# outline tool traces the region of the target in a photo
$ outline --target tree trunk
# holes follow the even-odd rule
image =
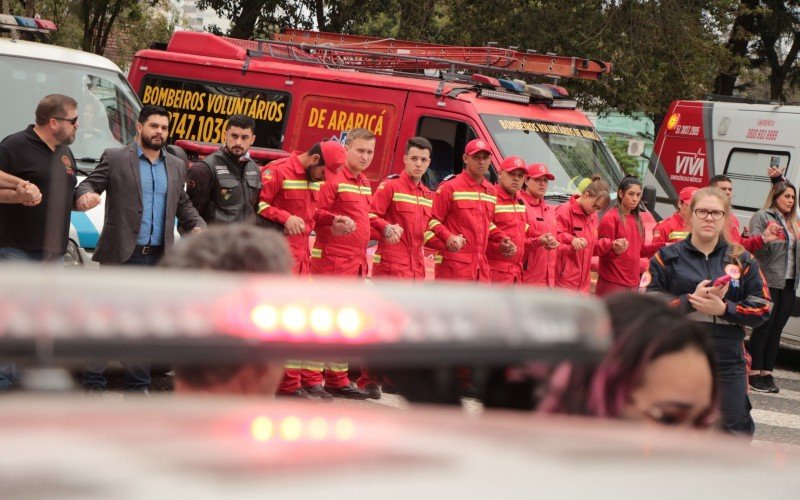
[[[434,11],[435,4],[435,0],[400,0],[400,21],[397,38],[409,40],[423,40],[427,38]]]
[[[239,13],[233,21],[230,36],[234,38],[245,39],[253,39],[257,20],[259,19],[263,1],[259,0],[243,0],[241,3],[241,9]]]
[[[728,42],[726,44],[729,51],[734,58],[744,58],[749,54],[748,45],[754,36],[756,19],[755,9],[758,8],[759,0],[747,0],[742,2],[732,27]],[[716,78],[714,84],[714,94],[721,95],[731,96],[736,88],[736,82],[739,75],[740,65],[735,60],[731,66],[722,71]]]
[[[314,3],[315,4],[317,29],[320,31],[327,31],[328,27],[327,26],[326,18],[324,10],[325,6],[323,0],[315,0]]]
[[[24,5],[25,3],[25,16],[28,17],[32,17],[36,14],[35,1],[36,0],[25,0]]]

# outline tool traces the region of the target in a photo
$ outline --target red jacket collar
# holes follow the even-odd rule
[[[475,182],[467,172],[464,170],[458,175],[462,176],[469,186],[481,186],[488,190],[492,190],[492,185],[485,178],[480,182]]]
[[[570,198],[569,202],[571,210],[574,213],[586,217],[587,215],[581,206],[578,201],[581,195],[575,194]]]

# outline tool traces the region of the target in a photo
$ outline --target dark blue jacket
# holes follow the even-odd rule
[[[690,237],[673,245],[662,247],[651,260],[649,268],[649,281],[647,292],[660,292],[674,297],[673,305],[686,313],[689,318],[709,325],[714,336],[743,339],[745,334],[743,326],[757,327],[768,319],[771,309],[770,295],[756,260],[746,251],[735,260],[731,259],[727,242],[721,240],[708,257],[693,246]],[[698,312],[689,303],[687,295],[694,292],[699,283],[704,280],[714,280],[726,274],[731,276],[730,286],[725,298],[727,302],[727,310],[722,316],[712,316]]]

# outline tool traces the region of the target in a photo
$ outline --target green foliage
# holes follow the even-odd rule
[[[629,175],[639,176],[640,172],[638,162],[636,158],[627,154],[628,142],[626,139],[617,135],[610,135],[605,138],[605,142],[609,149],[624,172]]]

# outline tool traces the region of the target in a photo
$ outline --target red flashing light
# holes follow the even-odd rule
[[[57,30],[55,23],[49,20],[39,19],[34,19],[35,22],[39,29],[53,31]]]
[[[471,79],[476,83],[494,88],[499,88],[501,85],[498,79],[484,75],[480,74],[472,74]]]
[[[356,436],[356,426],[354,421],[347,417],[341,417],[334,420],[329,420],[319,416],[308,418],[302,418],[298,416],[290,415],[279,418],[272,418],[262,415],[253,419],[250,424],[250,434],[253,439],[258,442],[278,441],[290,443],[296,442],[349,441]]]

